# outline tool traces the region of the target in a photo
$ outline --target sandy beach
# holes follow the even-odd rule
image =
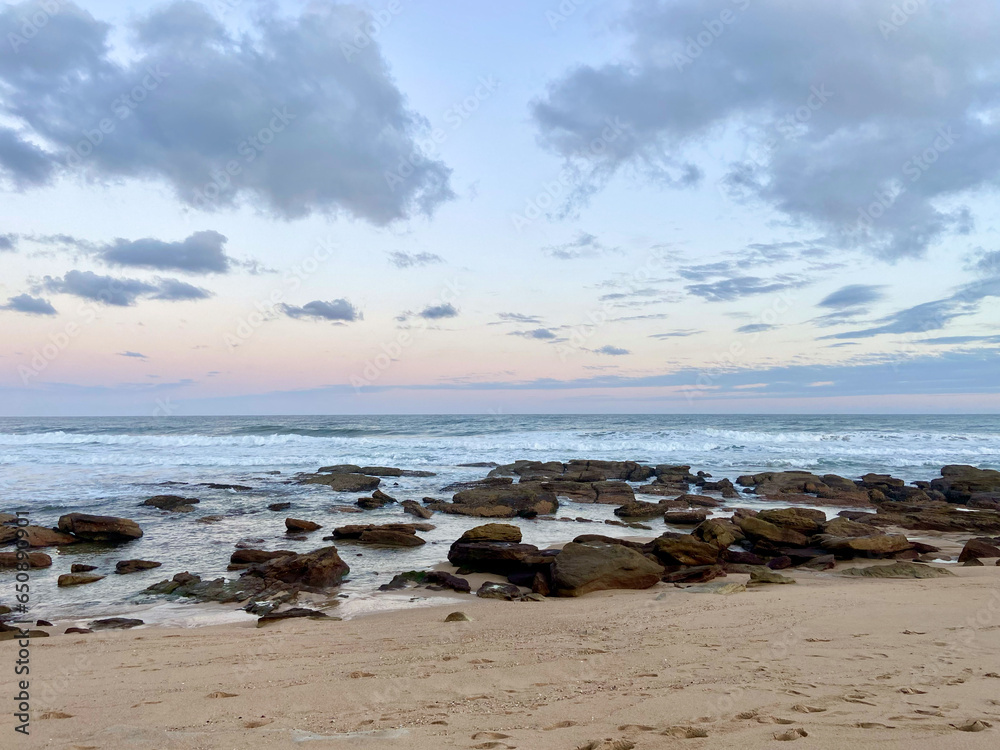
[[[694,594],[664,583],[643,591],[605,591],[582,598],[506,603],[466,596],[462,603],[377,614],[347,621],[287,621],[259,629],[249,625],[189,629],[153,628],[38,639],[32,642],[33,702],[31,746],[71,749],[292,747],[425,748],[512,748],[570,750],[577,748],[769,748],[783,736],[811,748],[995,747],[1000,704],[1000,567],[949,567],[956,576],[929,580],[846,580],[829,572],[793,571],[795,586],[771,586],[730,595]],[[444,622],[447,613],[464,611],[472,622]],[[979,732],[957,730],[977,720],[994,726]],[[12,693],[12,674],[4,672],[3,694]],[[2,731],[11,732],[13,718],[5,711]],[[15,646],[0,642],[5,660]]]

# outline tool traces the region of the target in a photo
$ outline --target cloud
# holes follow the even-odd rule
[[[341,298],[330,301],[312,301],[300,307],[286,304],[279,305],[280,309],[289,317],[298,319],[305,318],[343,322],[353,322],[363,319],[362,313],[346,299]]]
[[[541,251],[551,257],[562,260],[574,260],[584,258],[590,258],[611,252],[617,251],[618,248],[610,248],[600,242],[595,235],[584,232],[579,232],[574,240],[566,243],[544,247]]]
[[[552,340],[557,338],[556,334],[549,329],[545,328],[540,328],[527,331],[518,331],[510,332],[508,335],[524,337],[525,338],[545,340]]]
[[[6,234],[0,234],[0,252],[13,251],[16,249],[19,237],[16,234],[8,233]]]
[[[400,269],[430,265],[444,262],[443,258],[435,254],[424,252],[413,254],[400,251],[396,251],[389,254],[389,260],[391,264]]]
[[[360,29],[373,20],[368,12],[356,6],[318,0],[296,17],[280,16],[266,5],[255,5],[247,28],[230,32],[200,3],[183,0],[158,7],[133,21],[129,29],[115,29],[70,2],[48,16],[44,30],[29,40],[21,38],[23,19],[43,10],[36,1],[6,6],[0,12],[0,39],[22,39],[14,53],[0,57],[1,116],[22,129],[0,128],[0,170],[21,190],[52,183],[57,176],[72,175],[102,183],[141,178],[168,184],[184,204],[207,210],[250,204],[280,218],[294,218],[315,214],[347,214],[380,225],[418,213],[428,213],[453,196],[448,167],[420,151],[417,140],[429,124],[407,106],[376,41],[369,37],[362,48],[353,43]],[[119,39],[130,40],[129,48],[120,48]]]
[[[927,345],[950,345],[975,343],[980,344],[1000,344],[1000,335],[985,335],[981,336],[973,335],[964,335],[960,336],[956,336],[938,337],[919,340],[919,343]]]
[[[995,78],[982,72],[995,70],[1000,60],[1000,5],[988,0],[953,3],[922,3],[897,26],[896,0],[855,0],[833,3],[791,3],[784,0],[729,1],[725,0],[634,1],[620,20],[629,44],[625,59],[600,65],[581,64],[549,83],[546,93],[530,109],[543,146],[564,159],[580,178],[577,197],[587,197],[621,171],[676,188],[698,183],[705,152],[729,147],[735,136],[747,149],[729,168],[724,182],[743,197],[767,204],[794,223],[816,226],[841,248],[862,248],[884,258],[918,256],[948,233],[968,231],[972,217],[957,201],[1000,185],[1000,132],[996,127]],[[709,47],[696,40],[710,37]]]
[[[149,358],[141,353],[130,351],[126,351],[122,352],[118,352],[119,356],[130,358],[147,359]]]
[[[541,318],[537,316],[529,315],[518,313],[499,313],[498,316],[503,322],[510,322],[526,324],[541,324],[542,322]]]
[[[89,271],[70,270],[62,277],[45,276],[39,287],[53,293],[68,294],[112,306],[133,306],[140,297],[170,301],[179,301],[205,299],[213,295],[209,291],[172,279],[156,279],[156,283],[150,283],[135,279],[102,276]]]
[[[161,270],[185,271],[191,273],[225,273],[230,269],[231,259],[226,255],[224,247],[227,241],[225,236],[215,231],[198,231],[180,242],[170,242],[149,238],[131,241],[120,239],[100,249],[98,253],[101,260],[110,265]]]
[[[622,356],[630,354],[630,350],[611,345],[605,345],[593,351],[596,353],[611,356]]]
[[[865,305],[879,300],[884,297],[883,286],[877,285],[852,284],[843,287],[827,296],[817,304],[822,307],[841,309]]]
[[[430,320],[433,320],[457,317],[458,311],[450,302],[438,305],[427,307],[419,313],[419,317]]]
[[[39,315],[52,316],[57,314],[56,309],[46,300],[26,294],[22,294],[9,298],[7,305],[0,306],[1,309],[35,315]]]
[[[865,329],[839,333],[821,337],[823,339],[849,339],[868,338],[884,334],[922,333],[943,328],[954,319],[963,315],[970,314],[972,310],[959,308],[952,299],[944,299],[920,304],[894,313],[879,320],[880,325]]]
[[[750,333],[758,333],[776,329],[778,326],[772,324],[758,323],[741,326],[736,329],[737,333],[749,334]]]
[[[744,297],[780,291],[787,288],[801,285],[802,281],[786,276],[779,276],[772,280],[765,280],[758,277],[748,276],[729,278],[714,282],[689,285],[685,287],[690,294],[701,297],[710,302],[732,301]]]
[[[656,339],[661,339],[682,338],[704,333],[704,330],[692,329],[679,329],[677,330],[654,334],[652,334],[648,337]]]

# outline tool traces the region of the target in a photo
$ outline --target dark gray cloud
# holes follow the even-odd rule
[[[884,286],[878,285],[852,284],[843,287],[827,296],[817,304],[822,307],[837,309],[842,309],[866,305],[884,298]]]
[[[630,354],[630,350],[612,345],[605,345],[593,351],[596,353],[611,356],[622,356]]]
[[[562,244],[546,246],[541,250],[548,256],[562,260],[574,260],[584,258],[593,258],[611,252],[615,252],[619,248],[611,248],[601,243],[595,235],[584,232],[579,232],[574,240]]]
[[[743,276],[724,279],[714,282],[689,285],[685,287],[690,294],[701,297],[710,302],[719,302],[736,300],[744,297],[780,291],[792,287],[798,286],[803,282],[788,276],[780,276],[767,280],[752,276]]]
[[[170,301],[181,301],[205,299],[213,295],[208,291],[174,279],[156,279],[154,283],[128,278],[118,278],[96,274],[90,271],[71,270],[61,277],[45,276],[39,288],[51,292],[71,295],[108,305],[124,307],[134,305],[139,298],[146,298]]]
[[[44,315],[49,316],[56,315],[57,311],[47,300],[25,294],[10,297],[7,304],[0,306],[1,309],[35,315]]]
[[[351,303],[345,299],[341,298],[330,301],[312,301],[300,307],[284,304],[278,306],[286,315],[293,318],[308,318],[341,322],[353,322],[363,319],[362,313]]]
[[[416,254],[396,251],[389,254],[389,262],[396,267],[401,269],[434,264],[445,262],[440,256],[432,253],[422,252]]]
[[[745,141],[748,154],[730,167],[726,183],[746,197],[765,202],[795,222],[817,226],[839,247],[859,247],[884,257],[916,256],[947,233],[968,231],[972,216],[962,207],[943,208],[943,202],[1000,185],[1000,135],[990,114],[996,98],[995,79],[982,73],[1000,64],[1000,5],[989,0],[948,3],[917,2],[915,12],[900,14],[897,0],[876,0],[829,3],[791,3],[783,0],[635,0],[620,22],[631,42],[626,59],[602,65],[580,65],[554,81],[531,109],[543,145],[563,158],[581,175],[581,196],[588,195],[625,169],[670,186],[696,183],[705,142],[737,131]]]
[[[457,309],[450,303],[439,304],[441,305],[428,306],[419,313],[419,317],[430,320],[442,319],[455,317],[459,314]]]
[[[741,326],[736,329],[736,332],[746,334],[766,332],[777,328],[778,326],[772,324],[760,323],[754,323]]]
[[[14,251],[17,247],[19,236],[11,233],[0,234],[0,252]]]
[[[148,359],[148,357],[142,353],[130,351],[119,352],[119,356],[130,358],[144,359]]]
[[[238,33],[227,30],[199,3],[183,0],[159,7],[132,23],[131,35],[121,34],[72,3],[60,4],[59,13],[48,15],[44,29],[0,58],[1,116],[20,123],[21,131],[0,127],[0,169],[19,190],[46,184],[62,173],[99,181],[141,179],[167,182],[182,202],[208,211],[246,202],[280,217],[346,213],[380,225],[432,209],[454,196],[449,186],[450,171],[442,162],[421,154],[415,138],[428,127],[426,121],[408,108],[374,39],[347,54],[341,45],[350,44],[370,16],[360,7],[316,0],[299,17],[283,17],[265,5],[255,5],[250,27]],[[21,39],[23,20],[42,9],[31,1],[0,9],[0,39]],[[131,40],[129,51],[112,48],[112,36]]]
[[[231,260],[225,253],[226,237],[217,232],[209,230],[197,232],[182,241],[170,242],[149,238],[131,241],[120,239],[98,250],[99,259],[110,265],[161,270],[185,271],[191,273],[226,273],[230,268]]]

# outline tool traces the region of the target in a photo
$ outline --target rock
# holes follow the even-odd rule
[[[42,619],[36,620],[36,626],[41,627],[53,627],[53,623]]]
[[[308,618],[311,619],[329,619],[337,621],[342,618],[330,618],[330,616],[320,611],[303,608],[291,608],[283,611],[266,613],[258,619],[256,627],[260,628],[272,623],[290,619]]]
[[[238,549],[231,554],[230,563],[234,565],[247,565],[263,563],[275,558],[284,556],[295,555],[295,552],[287,550],[268,551],[255,549]]]
[[[813,558],[807,562],[803,563],[800,567],[821,571],[830,569],[835,567],[835,559],[834,555],[825,555]]]
[[[135,521],[123,518],[76,513],[70,513],[59,518],[58,525],[59,530],[89,541],[114,542],[126,542],[143,537],[143,531]]]
[[[924,564],[909,562],[896,562],[886,565],[878,565],[863,567],[848,568],[837,572],[838,575],[857,577],[878,578],[909,578],[922,579],[953,576],[952,572],[943,568],[932,567]]]
[[[533,545],[504,542],[464,542],[458,541],[451,545],[448,556],[449,562],[463,571],[499,574],[504,576],[519,572],[535,572],[550,565],[558,551],[541,551]]]
[[[737,479],[737,484],[744,486],[752,486],[755,493],[773,499],[798,502],[810,502],[809,496],[821,497],[830,504],[836,504],[862,507],[870,505],[870,499],[867,491],[845,478],[830,474],[821,477],[806,471],[787,471],[785,472],[765,472],[760,474],[742,476]],[[793,498],[796,494],[801,495],[804,499]]]
[[[319,468],[317,473],[355,473],[353,474],[363,473],[360,466],[351,464],[341,464],[339,465],[333,465]]]
[[[431,531],[436,527],[430,524],[414,524],[391,523],[387,524],[355,524],[335,528],[332,536],[324,539],[333,540],[344,540],[367,541],[372,540],[372,532],[390,532],[407,535],[415,538],[417,531]],[[411,542],[405,546],[414,546],[425,543],[421,540],[415,544]],[[364,536],[368,533],[367,540]]]
[[[8,626],[0,622],[0,641],[20,639],[24,637],[20,627]],[[32,639],[37,638],[49,637],[49,633],[43,630],[32,630],[26,629],[28,637]]]
[[[650,526],[636,522],[626,522],[608,519],[603,522],[608,525],[613,525],[621,527],[644,530],[652,530]]]
[[[834,553],[839,558],[850,558],[858,555],[871,556],[884,556],[912,549],[912,546],[905,536],[880,534],[862,537],[835,537],[825,534],[819,534],[814,537],[817,543],[824,549]]]
[[[684,494],[677,498],[677,502],[685,504],[690,507],[699,507],[714,508],[723,505],[722,501],[705,495],[693,494]]]
[[[372,466],[368,467],[362,467],[359,473],[371,476],[388,477],[399,477],[403,476],[403,470],[395,467],[383,467]]]
[[[632,518],[645,519],[654,518],[663,514],[665,510],[664,506],[658,503],[652,503],[640,501],[634,501],[621,506],[617,508],[613,511],[616,516],[623,518]]]
[[[625,482],[621,481],[601,481],[591,484],[597,494],[594,502],[601,504],[611,504],[622,505],[636,503],[634,492],[631,486]]]
[[[471,586],[467,580],[442,571],[410,571],[395,575],[390,583],[381,585],[378,590],[384,591],[399,590],[418,585],[424,585],[434,590],[449,589],[461,593],[471,593]]]
[[[691,532],[695,538],[723,549],[727,548],[738,541],[742,541],[746,537],[737,525],[728,519],[710,518],[704,521]]]
[[[669,567],[676,566],[689,566],[714,565],[718,563],[721,551],[717,546],[703,542],[691,535],[671,534],[667,533],[655,539],[651,544],[651,551],[662,564]]]
[[[943,503],[932,506],[909,505],[901,503],[884,503],[879,506],[879,514],[853,519],[876,526],[896,526],[911,530],[927,530],[951,532],[967,532],[977,534],[1000,534],[1000,512],[987,510],[965,511]]]
[[[536,483],[521,483],[516,485],[480,488],[461,491],[455,494],[451,503],[436,503],[429,506],[432,510],[440,510],[448,513],[481,517],[532,517],[554,513],[558,507],[558,500],[553,492]]]
[[[244,575],[262,578],[266,583],[279,582],[311,589],[322,590],[339,585],[351,568],[339,558],[336,547],[330,546],[307,553],[277,557],[250,568]]]
[[[376,489],[370,498],[361,498],[357,501],[357,505],[363,509],[372,510],[379,509],[389,504],[397,502],[396,499],[381,491]]]
[[[620,545],[586,544],[568,543],[554,559],[551,570],[552,594],[558,596],[578,596],[595,591],[613,589],[646,589],[658,583],[664,572],[663,568],[636,551]]]
[[[521,598],[520,590],[515,584],[492,582],[487,581],[482,584],[476,593],[476,597],[491,599],[497,599],[509,601],[517,600]]]
[[[67,587],[87,584],[96,582],[106,577],[102,575],[84,574],[71,574],[63,574],[58,577],[57,582],[57,587]]]
[[[522,533],[519,527],[513,525],[492,523],[475,527],[464,532],[458,542],[479,542],[483,541],[520,543],[522,539]]]
[[[292,502],[279,502],[267,505],[268,510],[275,511],[282,511],[286,510],[292,506]]]
[[[448,614],[444,621],[447,622],[470,622],[473,620],[468,615],[461,611],[457,611]]]
[[[71,566],[71,573],[84,573],[92,571],[97,569],[97,566],[85,564],[73,563]]]
[[[983,566],[985,565],[982,561],[977,558],[969,558],[963,562],[963,566]]]
[[[767,567],[759,567],[752,570],[750,574],[750,580],[748,585],[752,586],[768,584],[792,584],[796,583],[795,579],[780,574]]]
[[[930,488],[942,493],[949,502],[956,503],[966,503],[973,499],[977,494],[1000,492],[1000,471],[985,469],[980,469],[967,465],[950,465],[942,468],[941,473],[943,477],[930,481]]]
[[[160,567],[162,563],[153,561],[149,561],[137,559],[117,561],[115,573],[124,575]]]
[[[757,518],[783,528],[791,529],[806,535],[816,533],[826,521],[826,515],[824,511],[805,508],[783,508],[781,509],[773,509],[761,510],[758,514]]]
[[[322,528],[321,525],[311,521],[292,518],[289,517],[285,519],[286,530],[290,532],[310,532],[318,530]]]
[[[309,475],[299,481],[300,483],[309,484],[321,484],[329,486],[331,490],[338,492],[362,492],[376,489],[382,481],[378,478],[358,473],[321,473],[314,475]]]
[[[68,627],[64,632],[64,634],[89,634],[94,631],[88,628],[72,627]]]
[[[610,537],[596,534],[584,534],[576,537],[572,541],[579,544],[597,543],[604,544],[616,544],[643,552],[648,551],[648,545],[642,543],[614,537]]]
[[[42,568],[52,566],[52,560],[50,556],[44,553],[38,552],[29,552],[27,553],[23,552],[0,552],[0,568],[16,568],[21,564],[26,563],[31,568]]]
[[[743,516],[735,520],[742,532],[749,538],[756,541],[762,539],[775,544],[798,546],[805,547],[809,543],[807,537],[795,530],[779,527],[774,524],[756,517]]]
[[[416,516],[416,517],[426,519],[432,517],[433,511],[422,506],[417,502],[410,500],[406,500],[401,503],[404,512]]]
[[[200,503],[200,500],[196,498],[185,498],[180,496],[168,495],[159,495],[150,498],[141,503],[141,506],[151,506],[161,510],[173,512],[190,512],[194,510],[194,505]]]
[[[218,483],[211,482],[209,483],[201,483],[196,486],[203,486],[212,489],[221,490],[244,491],[249,491],[253,489],[252,487],[238,484]]]
[[[144,621],[139,619],[116,617],[100,619],[88,623],[88,627],[93,631],[100,630],[123,629],[128,629],[144,625]]]
[[[358,541],[362,543],[376,545],[398,547],[412,547],[421,546],[427,542],[414,534],[410,534],[403,532],[380,529],[373,529],[363,532]]]
[[[665,524],[680,525],[697,525],[703,523],[708,517],[709,511],[705,510],[690,510],[688,511],[669,511],[664,513],[663,517]]]
[[[964,562],[970,559],[987,558],[1000,558],[1000,548],[994,545],[992,539],[978,539],[970,539],[963,548],[958,558],[958,562]]]
[[[728,595],[745,592],[747,587],[741,583],[716,581],[714,582],[682,587],[685,592],[690,593],[702,593],[722,595]]]
[[[29,547],[36,548],[65,545],[70,544],[77,543],[81,540],[69,534],[47,528],[36,526],[25,526],[19,528],[23,533],[23,537]]]
[[[743,572],[739,570],[730,570],[730,566],[725,566],[713,565],[711,566],[702,566],[684,567],[677,571],[664,574],[661,579],[664,583],[698,583],[707,582],[720,577],[725,577],[728,572]]]
[[[825,523],[822,527],[822,533],[838,537],[850,537],[867,536],[879,533],[877,529],[865,524],[859,523],[843,517],[837,517]]]

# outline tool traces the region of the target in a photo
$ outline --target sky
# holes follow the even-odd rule
[[[0,412],[2,416],[397,413],[739,413],[1000,412],[1000,253],[996,209],[1000,170],[1000,5],[990,0],[840,0],[821,4],[774,0],[509,0],[503,3],[395,0],[368,3],[223,0],[146,3],[44,0],[0,5]]]

